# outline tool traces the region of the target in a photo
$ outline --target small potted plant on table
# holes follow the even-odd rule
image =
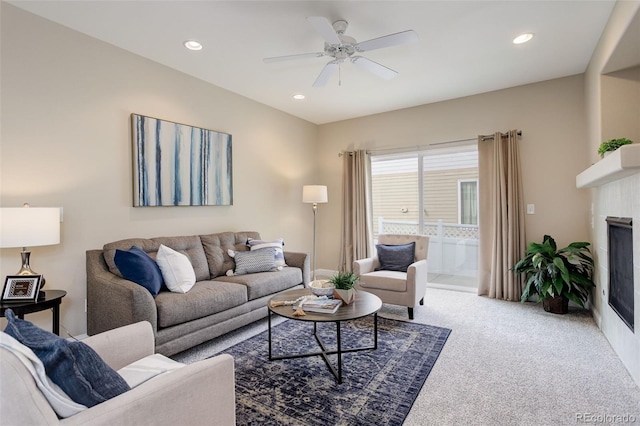
[[[350,304],[354,300],[356,291],[355,286],[359,279],[358,275],[352,272],[339,272],[327,281],[335,286],[334,296],[342,300],[346,304]]]
[[[550,235],[545,235],[542,243],[531,242],[527,248],[525,257],[518,261],[512,269],[518,274],[525,274],[527,281],[522,295],[521,302],[525,302],[530,296],[538,295],[538,302],[542,301],[545,311],[563,314],[568,312],[568,304],[570,300],[582,307],[588,299],[590,291],[595,285],[592,279],[594,263],[589,248],[590,242],[574,242],[565,248],[558,249],[555,241]]]

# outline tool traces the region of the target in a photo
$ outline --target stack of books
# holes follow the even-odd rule
[[[318,298],[319,299],[303,302],[302,309],[307,312],[322,313],[327,313],[334,314],[342,304],[342,301],[338,299]],[[298,304],[294,304],[292,309],[296,310],[298,308]]]

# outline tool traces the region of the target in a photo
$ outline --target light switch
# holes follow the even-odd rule
[[[527,204],[527,214],[531,214],[529,215],[535,214],[535,205],[533,204]]]

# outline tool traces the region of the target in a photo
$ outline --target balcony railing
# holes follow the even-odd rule
[[[423,232],[419,232],[419,224],[415,221],[390,220],[379,217],[378,222],[378,234],[406,234],[415,235],[420,233],[429,236],[429,249],[428,253],[429,273],[457,275],[468,277],[477,277],[478,244],[478,225],[465,225],[445,223],[441,220],[434,222],[424,222]],[[377,242],[377,234],[375,238]]]

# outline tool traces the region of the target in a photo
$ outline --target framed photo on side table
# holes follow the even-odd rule
[[[5,282],[2,294],[2,302],[35,302],[37,299],[41,282],[42,275],[16,275],[12,276],[7,276]]]

